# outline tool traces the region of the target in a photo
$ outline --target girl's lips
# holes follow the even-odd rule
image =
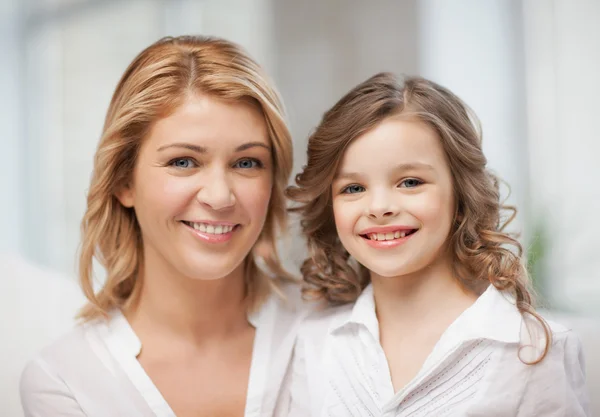
[[[387,240],[377,240],[371,239],[365,235],[360,235],[363,240],[370,246],[374,248],[381,249],[386,249],[396,247],[403,244],[407,241],[414,235],[417,233],[418,229],[412,229],[411,233],[408,234],[402,237],[395,238]],[[391,231],[387,233],[392,233]]]
[[[391,225],[387,226],[381,226],[373,227],[362,230],[359,234],[362,235],[368,235],[374,233],[393,233],[397,231],[400,232],[408,232],[417,230],[417,228],[408,226],[398,225]]]

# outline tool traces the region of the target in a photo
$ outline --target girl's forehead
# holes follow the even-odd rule
[[[416,159],[432,163],[444,159],[444,151],[439,137],[435,131],[424,123],[412,120],[396,119],[386,119],[374,128],[354,140],[346,147],[340,162],[340,167],[349,164],[374,164],[394,161],[398,163],[409,163]]]

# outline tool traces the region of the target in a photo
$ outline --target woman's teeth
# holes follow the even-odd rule
[[[192,227],[196,230],[204,233],[220,235],[218,234],[225,234],[231,232],[235,226],[231,225],[218,225],[202,223],[185,222],[188,226]]]
[[[410,231],[394,231],[396,232],[380,233],[369,233],[367,236],[370,240],[381,241],[403,238],[407,235],[410,234]]]

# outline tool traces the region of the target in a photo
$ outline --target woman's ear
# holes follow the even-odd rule
[[[115,196],[124,207],[130,208],[134,206],[134,189],[129,183],[118,190],[115,194]]]
[[[262,233],[261,234],[257,240],[252,250],[252,252],[255,257],[255,258],[259,258],[263,259],[267,258],[270,254],[271,249],[270,246]]]

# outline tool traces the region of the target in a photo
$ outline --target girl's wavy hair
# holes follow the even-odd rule
[[[283,106],[278,94],[259,65],[238,45],[219,38],[183,36],[163,38],[142,51],[127,68],[117,86],[108,109],[102,134],[95,156],[93,172],[87,199],[87,208],[81,224],[82,239],[79,261],[80,284],[89,302],[79,313],[79,318],[85,321],[106,315],[111,309],[135,302],[138,296],[142,278],[140,272],[143,261],[143,245],[141,233],[134,211],[121,205],[115,195],[130,180],[141,144],[156,121],[169,115],[191,94],[199,93],[234,102],[245,101],[254,104],[264,116],[273,150],[274,181],[267,217],[260,237],[245,261],[246,289],[252,308],[256,308],[272,290],[278,290],[277,282],[291,278],[282,266],[277,253],[276,240],[278,233],[286,229],[287,217],[284,192],[292,169],[292,142],[284,117]],[[93,266],[94,258],[104,267],[107,274],[105,282],[98,291],[94,291]],[[258,268],[256,258],[260,258],[266,268]]]
[[[479,294],[490,284],[513,295],[518,309],[524,317],[528,313],[541,324],[546,338],[543,354],[534,363],[541,361],[549,349],[551,334],[548,324],[533,308],[534,299],[527,271],[522,259],[523,249],[516,239],[503,230],[516,216],[516,209],[500,202],[499,179],[486,168],[487,161],[481,148],[481,129],[477,117],[455,94],[435,83],[419,77],[407,77],[401,85],[393,74],[380,73],[359,84],[342,98],[328,111],[308,141],[307,162],[302,172],[295,176],[296,186],[289,186],[285,194],[298,204],[290,210],[299,213],[301,218],[301,228],[307,239],[309,255],[300,268],[304,279],[303,293],[309,298],[324,299],[333,305],[354,302],[369,282],[368,270],[353,260],[338,238],[333,215],[331,185],[345,151],[351,142],[389,117],[399,117],[422,121],[433,128],[439,136],[452,173],[456,207],[455,219],[449,237],[449,250],[453,257],[454,274],[467,287]],[[503,219],[502,212],[509,212]]]

